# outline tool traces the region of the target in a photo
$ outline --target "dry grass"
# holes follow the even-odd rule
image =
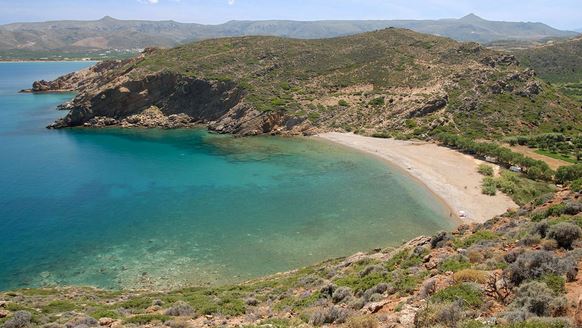
[[[454,273],[453,278],[455,282],[473,282],[482,284],[486,282],[487,282],[488,276],[487,272],[482,271],[473,269],[465,269]]]

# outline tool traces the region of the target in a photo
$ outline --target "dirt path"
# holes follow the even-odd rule
[[[572,165],[572,163],[550,157],[536,153],[535,150],[530,148],[526,146],[513,146],[505,145],[513,151],[517,152],[537,160],[540,160],[545,162],[549,165],[551,169],[555,170],[561,166]]]

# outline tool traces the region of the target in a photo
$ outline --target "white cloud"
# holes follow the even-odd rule
[[[146,4],[150,4],[154,5],[159,3],[159,0],[138,0],[138,2]]]
[[[236,0],[228,0],[228,4],[230,5],[234,5],[236,2]]]

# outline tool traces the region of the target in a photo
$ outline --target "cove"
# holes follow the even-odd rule
[[[188,285],[205,285],[239,281],[307,265],[329,258],[343,256],[377,247],[393,246],[419,235],[452,228],[454,224],[446,207],[420,183],[373,157],[312,138],[255,137],[241,138],[212,134],[204,130],[78,129],[48,130],[44,127],[65,113],[54,110],[55,106],[71,98],[71,94],[18,94],[17,90],[29,87],[34,80],[47,79],[85,67],[88,63],[0,63],[0,290],[31,287],[70,285],[88,285],[111,289],[130,288],[170,289]]]

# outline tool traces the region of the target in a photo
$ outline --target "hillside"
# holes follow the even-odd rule
[[[524,64],[535,69],[539,76],[553,83],[564,93],[582,102],[582,63],[580,59],[582,56],[582,38],[578,37],[569,40],[559,41],[525,50],[516,51],[515,54]]]
[[[543,78],[553,82],[575,82],[582,81],[582,63],[580,59],[582,55],[582,36],[567,40],[554,42],[550,44],[536,47],[530,49],[515,52],[516,56],[526,65],[533,68]]]
[[[356,131],[367,134],[399,133],[418,136],[437,131],[446,131],[477,136],[490,136],[559,130],[570,134],[579,130],[580,114],[575,103],[535,77],[533,72],[519,66],[514,57],[489,50],[474,43],[459,43],[450,39],[420,34],[408,30],[388,29],[352,36],[318,40],[301,40],[270,37],[247,37],[210,40],[165,50],[149,50],[138,58],[121,62],[106,62],[86,71],[69,75],[52,82],[36,82],[32,91],[76,90],[81,93],[65,107],[72,112],[52,127],[119,125],[123,126],[176,127],[202,123],[217,131],[247,135],[267,133],[308,134],[332,130]]]
[[[0,26],[0,57],[34,56],[36,52],[48,56],[53,52],[76,53],[109,49],[123,50],[150,47],[170,47],[197,40],[221,37],[264,35],[306,39],[314,39],[356,34],[391,27],[407,28],[420,32],[445,36],[464,41],[488,42],[507,39],[534,40],[550,37],[571,37],[577,33],[557,30],[541,23],[523,23],[487,21],[474,15],[469,15],[460,19],[427,20],[343,21],[233,21],[218,25],[187,24],[170,21],[125,21],[108,17],[95,21],[57,21],[34,23],[17,23]]]
[[[39,326],[50,327],[279,327],[307,327],[320,326],[354,328],[399,327],[487,327],[526,328],[579,327],[582,322],[582,274],[579,270],[582,256],[580,238],[582,234],[580,213],[582,206],[579,194],[562,189],[555,195],[546,195],[514,212],[510,212],[480,225],[463,225],[451,233],[441,232],[432,237],[418,237],[395,249],[378,249],[344,258],[334,259],[312,266],[235,285],[218,287],[197,287],[165,292],[131,291],[110,291],[76,287],[62,288],[28,289],[0,293],[0,324],[7,328]]]

